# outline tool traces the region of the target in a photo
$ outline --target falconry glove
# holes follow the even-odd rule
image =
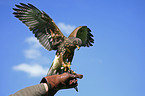
[[[80,74],[73,75],[68,73],[62,73],[64,74],[56,75],[48,76],[44,77],[41,81],[41,83],[47,83],[49,88],[48,95],[49,96],[54,96],[54,95],[58,90],[63,89],[74,88],[78,85],[77,80],[77,78],[81,78],[80,79],[84,76]]]

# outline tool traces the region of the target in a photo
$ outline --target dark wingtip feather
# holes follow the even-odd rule
[[[22,6],[15,4],[15,6],[19,8],[20,7]]]
[[[11,8],[15,11],[23,11],[23,10],[15,8]]]
[[[23,3],[20,3],[21,5],[27,8],[29,8],[31,7]]]
[[[27,2],[28,5],[33,6],[32,4],[28,3]]]
[[[87,43],[86,46],[89,47],[89,43]]]
[[[92,42],[88,42],[89,45],[92,46],[94,46],[90,43]]]
[[[18,9],[15,8],[11,8],[15,11]]]
[[[29,3],[28,4],[29,6],[33,8],[37,9],[35,6]]]
[[[91,37],[95,37],[89,32],[88,35]]]
[[[94,43],[94,39],[89,41],[92,43]]]
[[[27,4],[21,3],[19,4],[24,5],[25,5]]]
[[[91,30],[92,29],[88,28],[88,31],[91,32]]]
[[[13,12],[14,15],[18,14],[16,13],[18,12]]]
[[[16,3],[15,6],[17,5]]]
[[[94,39],[91,37],[94,37],[92,33],[91,34],[91,30],[92,29],[88,28],[88,45],[93,46],[92,42],[93,43],[94,43]],[[87,47],[88,47],[88,46],[87,45]]]

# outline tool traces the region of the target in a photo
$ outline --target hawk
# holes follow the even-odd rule
[[[66,71],[71,68],[70,67],[74,55],[74,51],[77,47],[79,50],[79,48],[83,46],[83,47],[88,46],[86,47],[93,46],[92,43],[94,43],[93,35],[91,34],[91,30],[86,26],[80,26],[75,29],[68,37],[65,37],[63,34],[51,18],[43,11],[41,11],[31,4],[27,3],[29,4],[20,3],[20,5],[14,5],[18,8],[13,8],[15,17],[19,19],[21,21],[27,26],[29,27],[30,31],[32,31],[35,36],[39,41],[42,46],[46,49],[50,51],[52,50],[56,50],[56,53],[55,58],[49,71],[47,75],[51,75],[59,73],[59,74],[63,72],[60,71],[62,70],[61,67],[64,68],[63,71]]]

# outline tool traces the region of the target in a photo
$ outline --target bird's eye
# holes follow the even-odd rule
[[[76,39],[74,42],[73,40],[73,44],[77,44],[77,43]]]

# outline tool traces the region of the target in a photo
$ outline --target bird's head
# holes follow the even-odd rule
[[[66,41],[65,46],[66,47],[73,50],[76,48],[78,48],[79,51],[80,46],[81,48],[82,43],[81,39],[74,37],[69,37],[67,41],[66,39],[67,43]]]
[[[77,50],[79,50],[82,44],[82,43],[81,39],[77,38],[76,37],[73,41],[74,46],[77,48],[79,49]]]

